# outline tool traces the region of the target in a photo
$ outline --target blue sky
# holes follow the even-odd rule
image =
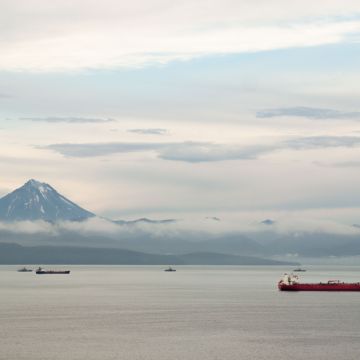
[[[2,98],[2,116],[46,116],[54,114],[66,116],[77,114],[81,115],[95,113],[112,116],[148,114],[154,112],[158,116],[169,115],[167,107],[175,105],[200,108],[212,101],[213,96],[231,110],[239,104],[243,110],[257,110],[267,106],[296,105],[315,105],[328,107],[332,103],[321,92],[308,95],[309,89],[321,86],[321,81],[329,84],[328,92],[336,94],[337,80],[351,82],[351,86],[355,86],[358,65],[360,61],[360,44],[347,42],[339,44],[251,53],[212,56],[198,58],[191,61],[178,61],[137,69],[88,70],[72,73],[46,73],[1,72],[2,94],[8,96]],[[356,108],[357,93],[350,93],[343,97],[338,96],[338,106]],[[241,100],[242,95],[253,100],[249,105]],[[277,96],[272,103],[266,98]]]
[[[331,0],[322,2],[273,0],[269,1],[184,1],[175,5],[161,0],[125,2],[106,0],[101,5],[94,1],[79,1],[70,5],[59,1],[31,0],[25,3],[4,0],[0,6],[2,56],[0,62],[0,159],[2,170],[0,194],[4,194],[31,178],[47,182],[89,210],[104,216],[129,218],[141,216],[195,218],[214,216],[229,219],[228,227],[242,219],[247,223],[267,218],[300,219],[299,224],[315,223],[345,227],[360,220],[360,201],[357,190],[360,178],[359,167],[360,124],[359,120],[360,4],[356,1]],[[258,116],[262,112],[273,116]]]

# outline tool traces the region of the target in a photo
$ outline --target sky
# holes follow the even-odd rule
[[[359,1],[333,0],[314,1],[256,0],[186,0],[179,2],[155,0],[114,1],[2,0],[0,6],[0,197],[32,178],[48,183],[70,199],[98,215],[115,219],[151,218],[202,219],[214,217],[236,224],[249,224],[267,219],[313,227],[319,224],[341,228],[360,222],[360,194],[358,190],[360,179],[360,5]]]

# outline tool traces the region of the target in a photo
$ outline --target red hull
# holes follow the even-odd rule
[[[315,284],[307,283],[299,284],[301,283],[293,284],[286,284],[280,281],[278,285],[279,290],[284,291],[360,291],[360,283],[321,283]]]

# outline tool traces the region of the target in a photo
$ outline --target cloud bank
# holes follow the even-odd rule
[[[7,232],[17,234],[44,234],[57,236],[63,233],[68,232],[85,236],[98,235],[107,236],[113,239],[121,239],[122,236],[129,236],[134,237],[149,234],[153,237],[163,238],[184,236],[184,239],[192,241],[202,239],[204,233],[221,235],[225,235],[230,233],[249,234],[262,233],[265,231],[271,231],[278,234],[315,233],[323,233],[345,235],[355,235],[360,234],[360,228],[351,224],[346,224],[332,220],[326,220],[315,217],[309,214],[293,213],[286,216],[282,215],[280,220],[273,220],[267,219],[263,221],[250,220],[248,216],[244,218],[240,215],[220,218],[216,217],[191,218],[173,222],[145,222],[133,221],[130,225],[126,223],[122,224],[117,224],[103,218],[95,217],[79,222],[65,221],[60,221],[56,223],[49,223],[41,220],[37,221],[0,222],[0,232]]]
[[[354,136],[315,136],[313,137],[304,137],[291,139],[271,145],[256,145],[248,146],[221,144],[217,144],[209,142],[193,142],[189,141],[185,142],[151,143],[124,143],[120,142],[106,143],[93,143],[75,144],[69,143],[55,144],[39,147],[41,149],[46,149],[54,151],[68,157],[93,157],[110,155],[120,153],[125,153],[151,151],[155,153],[158,158],[165,160],[180,161],[192,163],[221,161],[232,160],[241,160],[256,159],[260,156],[279,150],[301,150],[322,148],[353,147],[360,145],[360,137]]]
[[[243,159],[254,159],[261,154],[271,151],[275,147],[262,145],[256,146],[250,146],[246,147],[237,145],[230,145],[218,144],[207,142],[190,142],[168,143],[98,143],[76,144],[67,143],[59,144],[52,144],[41,148],[55,151],[65,156],[74,157],[92,157],[108,155],[119,153],[126,153],[148,151],[152,151],[156,153],[159,158],[166,160],[181,161],[193,163]]]

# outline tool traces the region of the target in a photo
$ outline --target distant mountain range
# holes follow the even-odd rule
[[[151,254],[121,249],[96,248],[53,246],[38,246],[26,247],[16,244],[0,243],[0,264],[91,264],[133,265],[203,265],[300,265],[295,262],[288,262],[265,259],[247,256],[238,256],[205,252],[194,253],[179,255],[167,255]]]
[[[98,217],[93,213],[79,206],[59,193],[51,185],[31,179],[19,188],[0,199],[0,221],[5,224],[0,230],[0,242],[24,245],[17,249],[25,254],[29,252],[28,246],[43,245],[84,248],[96,248],[124,250],[148,254],[160,254],[159,256],[176,256],[179,262],[182,254],[188,254],[187,259],[200,263],[205,257],[209,263],[226,263],[225,254],[237,257],[231,261],[240,261],[238,257],[247,256],[258,258],[295,259],[299,257],[320,257],[351,256],[360,255],[360,237],[356,232],[348,235],[314,232],[301,232],[281,234],[276,231],[277,222],[269,218],[259,222],[259,231],[250,233],[236,232],[211,233],[211,231],[182,229],[180,222],[177,228],[170,228],[166,225],[176,223],[175,219],[154,220],[146,218],[142,218],[134,220],[111,220]],[[35,221],[42,220],[53,224],[54,231],[17,231],[21,226],[17,221]],[[79,223],[89,219],[103,221],[99,229],[95,228],[97,223],[91,224],[91,231],[87,231],[86,226]],[[107,227],[106,221],[112,229],[108,232],[101,230],[103,226]],[[220,222],[220,218],[206,217],[215,222]],[[360,225],[354,224],[352,229],[357,229]],[[44,248],[37,248],[37,251],[45,251]],[[93,250],[84,250],[87,254]],[[201,257],[197,254],[208,254]],[[119,227],[114,229],[114,224]],[[13,229],[11,223],[15,223]]]

